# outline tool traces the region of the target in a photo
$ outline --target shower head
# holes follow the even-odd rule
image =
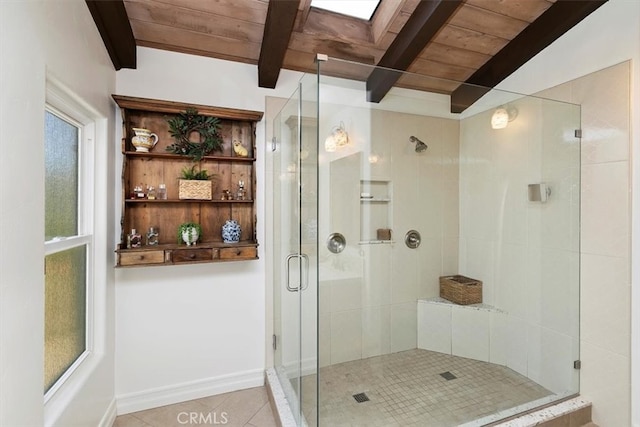
[[[415,152],[420,153],[426,150],[428,147],[426,144],[414,136],[410,136],[409,140],[410,140],[411,143],[416,143]]]

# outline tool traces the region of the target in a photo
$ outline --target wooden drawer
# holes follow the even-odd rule
[[[257,247],[238,247],[236,248],[221,248],[219,251],[219,258],[222,260],[234,260],[253,259],[257,258]]]
[[[172,262],[177,263],[185,263],[201,261],[210,261],[214,259],[214,248],[200,248],[198,249],[179,249],[173,250],[171,256]]]
[[[155,264],[160,264],[164,263],[164,250],[159,250],[157,251],[141,251],[123,252],[119,254],[119,265],[124,266],[142,265]]]

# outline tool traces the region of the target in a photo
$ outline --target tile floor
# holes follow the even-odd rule
[[[424,426],[435,427],[453,427],[493,413],[550,395],[549,391],[512,370],[502,366],[425,350],[416,349],[402,352],[343,363],[322,368],[320,372],[320,399],[319,414],[320,426],[334,427],[349,426],[386,427]],[[190,425],[215,425],[255,427],[275,427],[276,423],[269,403],[265,386],[208,397],[124,415],[117,417],[113,427],[182,427]],[[303,378],[303,390],[305,415],[310,426],[316,425],[315,395],[316,379],[314,375]],[[370,400],[359,404],[352,395],[364,392]]]
[[[441,427],[456,426],[496,412],[547,396],[552,393],[523,376],[506,367],[425,350],[416,349],[407,351],[329,366],[321,369],[319,386],[320,398],[319,414],[320,426],[378,426],[383,427],[402,426],[418,426]],[[308,376],[303,379],[303,396],[308,396],[303,405],[309,425],[314,425],[315,411],[312,405],[316,380],[316,376]],[[362,403],[356,402],[353,395],[364,392],[370,400]],[[448,372],[457,378],[448,380],[440,374]]]
[[[208,397],[123,415],[117,417],[113,427],[180,427],[200,425],[223,425],[227,427],[275,427],[276,423],[268,400],[268,396],[265,387],[257,387]]]

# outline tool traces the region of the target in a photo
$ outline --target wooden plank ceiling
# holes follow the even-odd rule
[[[320,53],[336,58],[408,71],[419,75],[388,74],[375,76],[365,67],[339,67],[334,74],[366,81],[371,90],[371,100],[380,101],[392,85],[439,93],[453,94],[456,99],[454,111],[460,112],[483,94],[465,92],[459,82],[470,82],[493,87],[533,56],[591,13],[607,0],[382,0],[370,22],[310,7],[311,0],[158,0],[124,0],[124,5],[136,45],[259,65],[259,85],[274,88],[281,68],[306,72],[315,72],[315,56]],[[97,17],[91,10],[106,45],[105,32],[99,26],[109,27],[109,18]],[[86,0],[90,8],[101,0]],[[121,22],[111,24],[111,28],[122,28]],[[116,68],[127,65],[120,58]],[[521,32],[527,36],[516,43]],[[523,30],[533,28],[528,34]]]

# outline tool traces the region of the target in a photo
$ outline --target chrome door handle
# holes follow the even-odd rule
[[[286,275],[286,287],[288,291],[292,292],[296,292],[300,290],[304,290],[308,288],[309,282],[309,259],[306,254],[292,253],[287,256],[285,261]],[[301,286],[297,287],[290,287],[290,262],[292,258],[297,258],[304,261],[304,274],[301,278]]]
[[[306,290],[308,288],[309,284],[309,257],[305,254],[299,254],[301,258],[305,260],[304,267],[304,280],[303,282],[301,277],[302,284],[301,288],[302,290]]]
[[[296,292],[300,289],[298,287],[294,287],[296,288],[290,286],[290,263],[291,259],[295,258],[299,258],[299,255],[296,253],[292,253],[287,256],[285,261],[286,277],[286,287],[288,291],[292,292]]]

